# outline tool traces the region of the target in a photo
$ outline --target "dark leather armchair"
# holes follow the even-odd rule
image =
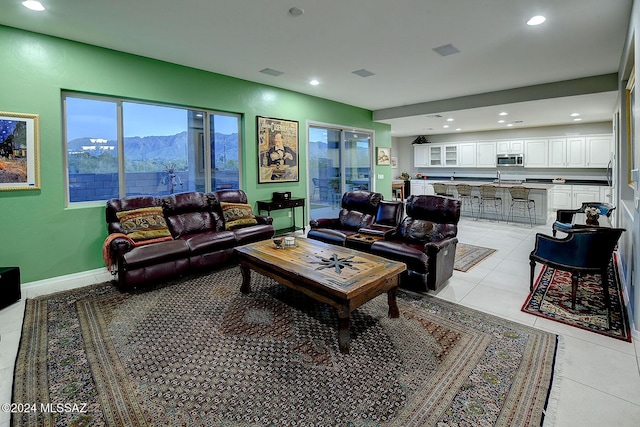
[[[344,246],[347,236],[358,233],[359,229],[367,226],[373,223],[378,212],[378,207],[383,197],[380,193],[359,190],[345,192],[342,197],[341,205],[341,209],[337,218],[329,218],[315,219],[310,221],[310,230],[307,234],[307,237],[327,243]]]
[[[605,301],[608,307],[610,306],[607,269],[618,240],[625,229],[617,228],[595,227],[575,230],[566,237],[562,239],[549,236],[540,233],[536,234],[535,248],[530,255],[530,291],[533,292],[534,273],[536,262],[544,264],[560,270],[571,272],[572,276],[572,308],[575,308],[578,281],[583,273],[600,274],[602,278]]]
[[[401,286],[422,291],[431,290],[438,290],[452,276],[453,272],[457,242],[457,227],[460,217],[460,200],[437,196],[425,195],[411,195],[406,202],[406,215],[395,232],[372,244],[370,252],[374,254],[406,263],[408,269],[401,277]]]
[[[594,207],[600,210],[602,215],[609,217],[616,208],[616,207],[608,203],[602,202],[583,202],[581,207],[577,209],[558,209],[556,215],[556,220],[552,226],[552,233],[555,238],[557,231],[567,232],[565,231],[571,228],[571,224],[575,213],[584,213],[587,207]]]

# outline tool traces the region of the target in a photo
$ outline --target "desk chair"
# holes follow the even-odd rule
[[[534,273],[536,262],[550,266],[557,269],[570,272],[572,276],[572,308],[575,309],[577,290],[581,275],[586,273],[601,274],[604,296],[607,307],[610,307],[607,269],[611,260],[613,252],[622,233],[626,229],[614,228],[595,227],[576,230],[563,239],[556,238],[539,233],[536,234],[535,248],[530,254],[530,291],[533,292]]]

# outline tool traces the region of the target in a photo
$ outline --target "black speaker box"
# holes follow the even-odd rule
[[[0,267],[0,309],[4,308],[20,300],[21,296],[20,281],[20,272],[19,267]]]
[[[291,192],[273,192],[273,193],[272,197],[273,201],[277,201],[290,200],[291,198]]]

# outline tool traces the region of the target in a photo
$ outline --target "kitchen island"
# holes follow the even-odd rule
[[[502,210],[496,214],[492,209],[485,209],[480,219],[501,220],[507,221],[512,200],[508,188],[517,187],[524,187],[530,189],[529,198],[535,202],[535,223],[541,225],[552,223],[555,219],[552,203],[555,184],[525,182],[504,180],[499,183],[486,180],[457,180],[453,181],[435,180],[421,180],[417,179],[411,181],[411,194],[434,194],[433,184],[440,183],[446,186],[448,194],[458,198],[457,185],[466,183],[472,187],[472,195],[480,197],[479,187],[483,185],[491,185],[497,189],[496,195],[502,199]],[[514,211],[513,222],[529,224],[529,217],[526,212]],[[477,217],[477,204],[473,213],[466,203],[461,212],[462,216]]]

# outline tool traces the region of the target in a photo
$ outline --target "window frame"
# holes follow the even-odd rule
[[[221,111],[203,108],[129,98],[70,91],[62,91],[61,96],[62,123],[63,139],[62,143],[63,155],[65,204],[68,208],[72,207],[95,206],[103,204],[109,199],[101,199],[82,201],[71,201],[70,189],[67,117],[67,99],[71,98],[116,103],[116,129],[118,188],[118,198],[126,197],[125,143],[124,130],[123,104],[129,102],[154,106],[183,109],[194,114],[203,113],[202,121],[203,125],[201,133],[205,143],[198,143],[189,149],[197,150],[196,160],[201,155],[204,165],[204,191],[208,192],[213,191],[212,186],[215,170],[211,160],[211,136],[210,121],[216,116],[222,116],[231,117],[237,119],[238,188],[243,188],[243,162],[242,155],[244,118],[242,114],[226,111]],[[188,166],[198,169],[200,166],[197,160],[195,164]],[[152,195],[161,195],[157,193],[148,193]]]

